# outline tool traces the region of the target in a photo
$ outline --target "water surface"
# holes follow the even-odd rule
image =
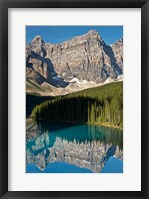
[[[86,124],[82,125],[75,124],[53,123],[43,121],[38,124],[34,123],[27,129],[26,136],[26,172],[29,173],[123,173],[123,134],[121,130],[99,126]]]

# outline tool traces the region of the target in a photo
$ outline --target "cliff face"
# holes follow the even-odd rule
[[[116,42],[116,43],[111,46],[114,54],[115,60],[117,64],[122,70],[123,72],[123,39],[120,39],[120,40]]]
[[[76,77],[80,81],[86,80],[87,81],[100,82],[104,82],[108,77],[116,79],[118,76],[123,74],[123,40],[121,39],[111,46],[106,45],[99,34],[95,30],[91,30],[83,35],[75,37],[67,41],[63,42],[59,44],[55,44],[45,43],[39,35],[34,38],[31,43],[26,46],[26,79],[34,82],[41,85],[42,83],[46,82],[53,85],[57,87],[66,87],[69,81]]]

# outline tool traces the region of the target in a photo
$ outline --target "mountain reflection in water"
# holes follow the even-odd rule
[[[97,173],[101,172],[109,158],[112,157],[118,158],[119,160],[123,160],[123,134],[121,130],[99,126],[93,125],[86,125],[88,124],[80,125],[70,124],[56,123],[40,122],[38,125],[34,123],[27,129],[26,134],[26,165],[36,165],[42,173],[50,163],[55,163],[62,162],[71,164],[81,168],[85,168],[93,172]],[[57,172],[56,170],[53,172]]]

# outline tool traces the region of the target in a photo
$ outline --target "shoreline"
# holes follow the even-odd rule
[[[107,124],[101,123],[103,124],[99,123],[87,123],[85,124],[93,125],[102,126],[110,128],[118,129],[123,131],[123,128],[118,126],[115,126],[111,124]]]
[[[83,124],[92,125],[101,126],[105,127],[110,128],[118,129],[123,131],[123,128],[118,126],[115,126],[111,124],[101,123],[91,123],[87,122],[85,123],[74,121],[52,121],[44,119],[40,119],[40,118],[36,121],[44,121],[58,123],[64,123],[68,124],[66,123],[71,124]],[[28,119],[32,119],[32,120],[36,118],[29,117],[31,118],[26,118],[26,122]]]

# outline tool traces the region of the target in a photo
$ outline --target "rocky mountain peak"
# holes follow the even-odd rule
[[[90,30],[84,35],[88,35],[94,37],[98,37],[99,33],[95,30]]]
[[[119,40],[110,46],[106,45],[104,41],[96,30],[91,30],[86,33],[82,35],[74,37],[71,39],[58,44],[45,43],[42,38],[38,34],[32,41],[32,43],[28,44],[26,48],[26,65],[27,69],[26,76],[27,80],[31,80],[37,83],[41,84],[45,82],[55,85],[63,85],[62,80],[69,82],[75,78],[79,81],[83,81],[92,82],[96,83],[103,82],[110,78],[117,79],[118,77],[123,75],[123,39]]]
[[[123,46],[123,38],[121,38],[118,40],[113,44],[110,46],[117,46],[115,45]]]
[[[97,41],[101,40],[102,42],[102,39],[98,32],[95,30],[89,30],[88,32],[82,35],[75,37],[77,39],[78,41],[78,39],[83,41],[84,40],[89,41],[94,40],[92,41]]]
[[[45,43],[40,35],[37,35],[37,37],[36,35],[32,41],[32,44],[40,45],[44,43]]]
[[[87,35],[91,37],[91,38],[95,38],[99,40],[102,40],[101,36],[99,34],[96,30],[90,30],[85,34]]]
[[[122,38],[118,41],[121,43],[123,43],[123,38]]]

